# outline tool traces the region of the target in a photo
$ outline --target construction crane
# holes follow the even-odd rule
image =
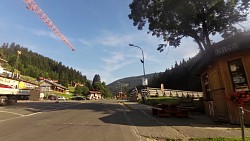
[[[54,24],[49,18],[41,9],[34,0],[23,0],[26,4],[27,9],[34,11],[45,24],[61,39],[72,51],[75,51],[75,49],[72,45],[66,38],[57,28]]]

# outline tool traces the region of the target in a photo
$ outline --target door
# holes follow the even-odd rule
[[[224,87],[222,83],[220,74],[219,73],[218,68],[215,69],[209,73],[210,85],[210,92],[212,97],[214,109],[214,114],[215,118],[217,118],[221,120],[229,120],[228,117],[228,113],[226,104],[225,91]]]

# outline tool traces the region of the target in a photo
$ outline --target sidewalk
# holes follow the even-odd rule
[[[148,138],[160,140],[169,139],[178,139],[187,140],[193,138],[213,138],[218,137],[231,138],[236,137],[241,138],[241,132],[240,125],[234,125],[218,123],[212,122],[209,118],[204,115],[192,115],[188,118],[177,118],[175,117],[159,118],[151,114],[151,106],[142,104],[135,102],[131,102],[123,101],[123,103],[127,108],[127,114],[131,121],[134,126],[135,130],[140,136]],[[244,129],[245,137],[250,137],[250,127]]]

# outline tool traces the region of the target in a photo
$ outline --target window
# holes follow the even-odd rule
[[[237,60],[233,60],[228,62],[228,66],[230,71],[231,77],[233,84],[234,90],[237,91],[249,91],[247,79],[245,74],[245,70],[241,59],[235,59]]]

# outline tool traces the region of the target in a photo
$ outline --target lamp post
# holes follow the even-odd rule
[[[139,60],[142,62],[143,66],[143,70],[144,82],[146,78],[145,77],[145,72],[144,59],[144,53],[141,47],[137,46],[133,44],[129,44],[129,46],[135,47],[140,49],[142,53],[142,58],[143,56],[142,60]]]
[[[17,69],[16,78],[18,78],[18,62],[19,56],[21,53],[21,51],[17,51],[17,55],[16,64],[15,64],[12,77],[14,78],[15,76],[14,77],[15,73],[15,69]]]

